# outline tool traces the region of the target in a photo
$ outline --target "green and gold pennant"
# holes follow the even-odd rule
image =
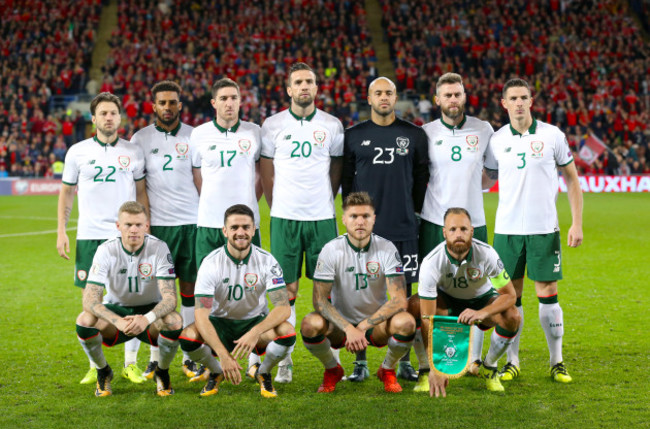
[[[429,331],[431,332],[427,351],[431,369],[451,379],[460,378],[467,370],[470,362],[472,330],[470,325],[458,323],[457,317],[443,316],[426,316],[424,318],[433,319],[433,328]]]

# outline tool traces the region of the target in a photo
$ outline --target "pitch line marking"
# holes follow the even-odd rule
[[[18,237],[27,236],[42,235],[55,233],[58,231],[55,229],[53,230],[39,231],[20,233],[8,234],[4,234],[0,235],[0,238],[5,238]],[[75,227],[71,227],[73,228],[67,228],[66,231],[72,231],[78,229]]]

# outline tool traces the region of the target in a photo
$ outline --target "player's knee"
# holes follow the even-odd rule
[[[275,331],[276,331],[277,335],[281,337],[289,335],[295,335],[295,330],[293,326],[289,323],[285,321],[276,327]]]
[[[171,331],[175,331],[181,329],[182,329],[183,320],[179,313],[173,311],[162,318],[163,323],[164,325],[163,330]]]
[[[75,323],[80,326],[89,327],[95,327],[95,325],[98,319],[92,314],[86,311],[82,311],[78,316]]]
[[[406,312],[400,312],[393,316],[390,324],[392,333],[395,334],[407,336],[414,334],[416,329],[416,324],[415,319],[410,313]]]
[[[200,336],[195,324],[196,323],[193,323],[185,327],[181,333],[181,337],[187,338],[189,340],[196,341],[200,340]]]
[[[518,310],[514,306],[507,309],[504,313],[504,326],[507,330],[512,331],[517,331],[521,323],[521,316]]]
[[[311,338],[321,334],[325,333],[327,326],[325,319],[320,315],[316,313],[310,313],[304,317],[301,323],[301,327],[300,331],[302,336]]]

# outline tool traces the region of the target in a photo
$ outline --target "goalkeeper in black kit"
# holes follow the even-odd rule
[[[397,95],[395,84],[389,78],[379,77],[370,84],[368,92],[368,102],[371,107],[371,119],[345,130],[344,159],[342,178],[343,199],[351,192],[364,191],[370,195],[376,206],[376,220],[374,233],[391,241],[397,248],[403,263],[407,286],[407,296],[411,295],[411,284],[418,281],[418,216],[422,208],[429,176],[428,139],[423,129],[409,122],[396,117],[395,110]],[[353,374],[347,378],[351,381],[362,381],[369,376],[365,352],[359,352],[357,357]],[[410,363],[410,357],[408,353],[399,364],[397,374],[399,378],[417,382],[417,374]],[[425,353],[418,330],[414,347],[417,353]]]

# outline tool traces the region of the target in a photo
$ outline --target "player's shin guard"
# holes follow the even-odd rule
[[[102,345],[102,337],[98,329],[85,327],[76,324],[76,330],[79,341],[84,351],[93,365],[98,368],[104,368],[107,364],[106,360],[103,354]]]
[[[183,338],[179,338],[181,349],[186,352],[192,361],[202,364],[209,369],[212,374],[223,372],[219,363],[212,354],[210,347],[206,345],[190,340]]]
[[[539,297],[539,314],[540,322],[546,337],[550,355],[550,365],[552,366],[563,361],[562,352],[562,339],[564,331],[563,324],[563,312],[557,300],[557,295],[549,297]]]
[[[517,334],[517,332],[512,332],[502,328],[497,325],[491,335],[490,344],[484,363],[485,367],[496,368],[498,360],[502,356]]]
[[[384,360],[381,366],[387,369],[394,369],[399,359],[409,351],[414,342],[415,334],[404,336],[395,334],[389,338],[387,346],[387,352]]]
[[[507,361],[512,364],[516,366],[520,366],[519,355],[519,351],[520,337],[523,331],[524,323],[524,313],[520,297],[518,297],[516,303],[516,308],[520,314],[520,321],[519,328],[517,334],[510,345],[507,350]]]
[[[303,342],[305,346],[315,357],[321,361],[326,369],[330,369],[336,367],[338,363],[331,350],[331,344],[328,338],[324,335],[319,335],[315,337],[307,337],[303,336]]]
[[[418,369],[420,370],[425,369],[429,369],[428,355],[424,346],[422,336],[421,330],[419,327],[416,331],[413,346],[416,356],[418,360]]]
[[[169,331],[161,331],[158,337],[158,342],[160,353],[160,359],[158,362],[158,367],[163,370],[167,370],[174,358],[179,345],[178,339],[181,332],[180,328],[179,330]]]
[[[290,334],[292,335],[277,338],[266,346],[266,352],[264,361],[260,364],[259,372],[265,374],[270,373],[271,369],[275,366],[288,354],[291,347],[295,345],[296,339],[296,334]]]
[[[125,354],[124,365],[125,367],[131,364],[137,364],[137,354],[140,346],[141,340],[134,338],[124,343],[125,350]]]
[[[482,355],[482,351],[484,339],[484,332],[479,328],[475,325],[471,326],[472,334],[472,353],[470,357],[470,362],[474,362],[481,359]]]
[[[290,305],[291,313],[287,321],[295,328],[296,323],[297,319],[295,304],[296,297],[290,300]],[[291,355],[295,347],[295,342],[289,349],[286,355],[280,363],[280,365],[292,365]]]

